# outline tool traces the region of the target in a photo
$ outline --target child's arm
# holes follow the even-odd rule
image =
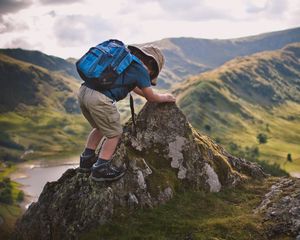
[[[138,90],[136,93],[140,95],[139,93],[143,94],[141,96],[145,97],[149,102],[174,102],[176,101],[175,97],[171,94],[168,93],[164,94],[157,93],[153,92],[152,88],[150,87],[145,87],[147,88],[139,89]]]
[[[134,92],[139,95],[143,97],[144,97],[144,95],[141,89],[137,87],[136,86],[133,90],[133,92]]]

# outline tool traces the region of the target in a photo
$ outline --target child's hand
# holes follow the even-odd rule
[[[168,93],[164,94],[163,93],[164,98],[164,102],[175,102],[176,100],[176,99],[172,94]]]

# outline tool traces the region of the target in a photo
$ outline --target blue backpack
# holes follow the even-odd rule
[[[129,49],[125,45],[124,43],[115,39],[111,39],[91,48],[87,53],[76,62],[76,67],[78,72],[80,76],[84,81],[92,83],[92,85],[96,87],[97,90],[105,90],[113,88],[125,86],[119,84],[115,84],[115,81],[119,75],[123,73],[126,68],[130,65],[132,61],[141,62],[137,57],[130,53]],[[130,105],[133,124],[135,125],[134,103],[131,93],[130,95]]]
[[[84,81],[92,83],[98,90],[104,90],[117,87],[120,87],[120,85],[114,85],[115,81],[119,75],[123,73],[126,68],[130,65],[133,60],[139,62],[141,61],[136,57],[130,53],[130,52],[123,42],[115,39],[110,39],[93,47],[82,57],[76,62],[76,67],[78,72],[80,76]]]

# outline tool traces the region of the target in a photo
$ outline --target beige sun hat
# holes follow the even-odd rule
[[[162,69],[165,62],[165,59],[160,49],[152,45],[136,46],[138,45],[128,45],[128,48],[131,52],[133,54],[139,58],[151,71],[150,75],[151,83],[154,87],[157,83],[157,78],[159,74]]]

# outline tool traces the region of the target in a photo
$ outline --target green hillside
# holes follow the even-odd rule
[[[26,158],[42,156],[49,156],[59,154],[69,153],[73,151],[78,151],[78,145],[83,143],[86,133],[89,128],[81,115],[76,96],[76,92],[79,87],[79,82],[72,76],[47,69],[29,62],[22,61],[0,53],[0,110],[1,114],[0,119],[0,159],[7,161],[11,160],[16,161],[22,158]],[[45,55],[46,60],[50,57]]]
[[[179,38],[168,38],[148,43],[159,47],[163,52],[166,58],[166,65],[160,75],[158,83],[158,87],[166,89],[171,88],[174,83],[180,83],[188,77],[193,75],[197,75],[208,70],[213,69],[238,56],[245,56],[259,52],[269,50],[274,50],[279,49],[290,43],[299,42],[300,40],[300,28],[296,28],[285,30],[240,38],[232,39],[207,39],[183,37]]]
[[[80,78],[76,70],[74,63],[72,59],[69,59],[65,60],[58,57],[54,56],[47,55],[39,51],[32,51],[24,50],[19,48],[17,49],[0,49],[0,53],[15,59],[18,60],[33,64],[34,65],[42,67],[49,70],[53,72],[57,72],[74,77],[78,80],[80,80]]]
[[[281,50],[258,53],[247,57],[239,57],[226,63],[215,70],[190,78],[183,84],[176,87],[175,92],[178,96],[178,103],[193,125],[206,133],[225,146],[232,153],[249,158],[253,158],[279,164],[289,172],[300,172],[300,166],[300,61],[300,43],[289,44]],[[259,144],[257,137],[260,133],[267,142]],[[286,158],[290,153],[290,159]]]

